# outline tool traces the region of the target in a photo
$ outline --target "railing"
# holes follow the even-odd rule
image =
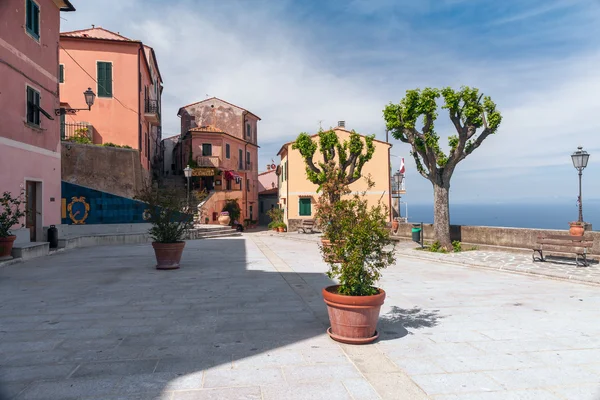
[[[149,99],[145,99],[145,113],[152,114],[158,114],[159,112],[159,107],[158,102],[157,100]]]
[[[244,163],[239,163],[238,168],[240,170],[244,170],[251,171],[252,169],[252,162],[248,162]]]
[[[220,163],[221,161],[219,157],[217,156],[198,156],[196,159],[198,166],[203,167],[220,167]]]
[[[93,141],[93,126],[85,122],[62,122],[60,125],[61,140],[70,140],[79,137],[86,137]]]

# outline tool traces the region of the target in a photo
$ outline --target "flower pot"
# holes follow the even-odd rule
[[[16,240],[16,236],[12,235],[14,236],[0,237],[0,259],[5,258],[7,258],[11,256],[11,254],[14,242]]]
[[[228,226],[231,220],[229,215],[221,215],[218,217],[218,221],[221,225]]]
[[[569,223],[570,227],[569,232],[571,236],[583,236],[585,231],[585,230],[584,226],[577,222],[571,222]]]
[[[185,246],[185,241],[173,243],[165,243],[153,242],[152,245],[154,249],[156,257],[157,263],[156,268],[160,270],[177,269],[180,267],[180,262],[183,250]]]
[[[384,290],[378,288],[379,294],[368,296],[352,296],[342,295],[337,293],[339,285],[335,285],[324,288],[322,292],[328,311],[331,326],[327,332],[332,339],[343,343],[354,344],[366,344],[375,341],[379,335],[376,329],[381,306],[384,302],[386,294]]]
[[[277,230],[278,232],[283,233],[284,232],[284,228],[282,227],[278,227]]]
[[[392,229],[395,233],[398,230],[399,226],[399,222],[397,220],[393,220],[392,223]]]

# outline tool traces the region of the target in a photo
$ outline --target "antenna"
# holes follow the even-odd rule
[[[319,120],[319,130],[322,130],[322,122],[325,120]]]

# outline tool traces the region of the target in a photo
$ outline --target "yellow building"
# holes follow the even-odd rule
[[[317,191],[318,185],[314,184],[307,179],[305,162],[299,150],[292,149],[293,141],[283,145],[278,154],[281,158],[279,169],[279,206],[284,209],[284,221],[288,227],[288,231],[295,231],[301,223],[302,219],[314,219],[316,202],[319,195]],[[390,174],[390,157],[389,152],[392,145],[383,141],[373,140],[375,151],[372,158],[362,168],[362,177],[370,176],[375,185],[365,193],[370,205],[375,206],[380,200],[391,213]],[[366,179],[360,179],[350,185],[350,189],[354,192],[364,192],[367,188]],[[343,127],[333,128],[341,143],[349,139],[350,132]],[[318,149],[314,154],[315,165],[323,159]],[[318,133],[312,136],[314,142],[318,141]]]

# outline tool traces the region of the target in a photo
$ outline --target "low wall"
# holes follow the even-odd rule
[[[535,246],[537,236],[541,234],[568,234],[568,230],[554,230],[522,228],[497,227],[479,226],[469,226],[451,225],[451,240],[456,240],[469,244],[531,249]],[[392,236],[411,239],[411,229],[414,225],[410,223],[401,223],[396,234]],[[592,254],[600,254],[600,232],[592,231],[588,231],[584,234],[594,239],[594,245],[592,249]],[[424,224],[423,228],[424,240],[433,240],[433,224]]]
[[[138,150],[61,142],[61,166],[62,180],[71,183],[124,197],[133,198],[142,189],[144,184],[149,182],[149,172],[143,169],[140,160],[140,154]]]

